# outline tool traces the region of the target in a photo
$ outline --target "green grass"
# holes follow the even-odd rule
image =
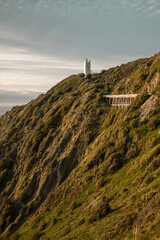
[[[12,235],[17,232],[20,240],[30,240],[35,238],[44,239],[59,239],[63,240],[76,239],[90,239],[94,240],[117,239],[135,239],[134,228],[139,227],[137,239],[156,239],[158,235],[159,217],[157,212],[159,196],[159,165],[160,145],[159,108],[159,87],[154,81],[160,69],[159,54],[149,59],[142,59],[92,75],[88,78],[84,78],[83,74],[73,75],[60,82],[45,94],[32,101],[26,106],[14,108],[0,119],[0,171],[1,192],[0,199],[0,223],[1,237],[5,234],[7,239],[12,239]],[[128,108],[117,108],[109,106],[103,95],[107,93],[120,94],[130,92],[141,94]],[[151,88],[153,97],[158,97],[157,104],[152,106],[152,110],[143,122],[140,122],[139,116],[143,109],[143,105],[151,97],[146,94],[146,86]],[[6,202],[8,198],[12,204],[12,211],[5,211]],[[19,222],[14,228],[10,223],[17,223],[20,216],[25,220],[22,226]]]

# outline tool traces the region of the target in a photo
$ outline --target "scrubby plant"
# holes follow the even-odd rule
[[[22,107],[16,107],[0,118],[0,228],[2,235],[11,236],[18,230],[20,240],[25,240],[31,238],[43,239],[47,238],[56,239],[112,239],[134,238],[133,230],[136,225],[141,226],[136,238],[145,239],[153,239],[157,236],[160,226],[157,211],[159,207],[159,157],[160,153],[159,148],[160,141],[159,128],[159,87],[155,83],[159,69],[159,54],[149,59],[142,59],[95,74],[90,75],[85,78],[83,74],[73,75],[60,82],[46,93]],[[110,107],[103,95],[108,94],[121,94],[125,93],[140,93],[130,106],[122,108]],[[151,97],[146,92],[147,86],[151,87]],[[144,109],[144,118],[142,122],[140,116]]]
[[[39,231],[35,231],[32,236],[30,240],[39,240],[40,238],[40,232]]]

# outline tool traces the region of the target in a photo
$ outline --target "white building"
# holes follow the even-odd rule
[[[89,62],[87,58],[84,63],[84,73],[86,77],[89,73],[91,73],[91,63],[90,59]]]

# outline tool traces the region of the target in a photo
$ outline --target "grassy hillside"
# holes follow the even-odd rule
[[[24,106],[15,107],[0,118],[0,239],[25,240],[43,239],[48,240],[59,239],[64,240],[75,239],[79,240],[84,239],[100,240],[111,239],[149,239],[158,240],[160,235],[160,119],[160,53],[148,59],[142,59],[107,70],[103,70],[100,74],[88,75],[86,79],[83,74],[73,75],[62,81],[46,93]],[[109,93],[136,93],[140,94],[129,107],[119,108],[109,106],[103,95]]]

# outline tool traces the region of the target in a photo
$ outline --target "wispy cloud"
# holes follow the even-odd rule
[[[151,17],[158,15],[158,11],[160,10],[160,2],[157,0],[145,0],[137,1],[139,0],[134,0],[133,2],[132,0],[131,6],[131,10],[137,15],[142,16],[146,18],[146,17],[150,17],[153,16]]]
[[[24,92],[8,91],[4,91],[0,90],[0,116],[6,112],[6,111],[10,110],[13,106],[18,105],[22,105],[27,103],[33,99],[34,99],[42,92]]]
[[[94,69],[98,70],[121,64],[121,63],[129,61],[140,56],[146,56],[155,49],[158,50],[160,36],[155,32],[153,28],[147,29],[148,25],[154,16],[157,17],[160,12],[160,0],[79,0],[18,0],[0,0],[0,90],[29,91],[45,91],[59,81],[68,75],[83,71],[83,62],[84,58],[88,57],[92,59]],[[147,22],[141,25],[142,20]]]
[[[107,0],[109,1],[103,0],[100,1],[96,0],[83,0],[79,1],[75,0],[38,0],[34,1],[30,0],[27,1],[23,0],[11,0],[13,1],[7,0],[0,0],[0,12],[4,13],[9,12],[12,10],[12,14],[19,12],[19,17],[25,16],[25,12],[28,13],[35,15],[38,14],[43,14],[48,16],[54,12],[59,12],[59,14],[68,14],[68,12],[74,12],[75,10],[78,12],[93,11],[91,10],[95,9],[99,11],[104,10],[104,12],[109,13],[112,9],[113,13],[116,10],[122,10],[127,11],[125,10],[131,9],[137,11],[137,8],[142,9],[142,13],[143,13],[143,9],[148,10],[150,10],[158,6],[159,8],[159,0],[120,0]],[[153,8],[150,7],[152,6]]]
[[[0,90],[7,91],[5,90],[22,92],[26,91],[39,92],[44,92],[50,88],[54,85],[59,81],[71,74],[75,73],[82,72],[82,66],[76,62],[72,61],[66,61],[55,56],[49,56],[31,51],[26,48],[21,48],[9,46],[8,47],[0,45],[1,54],[0,55]]]

